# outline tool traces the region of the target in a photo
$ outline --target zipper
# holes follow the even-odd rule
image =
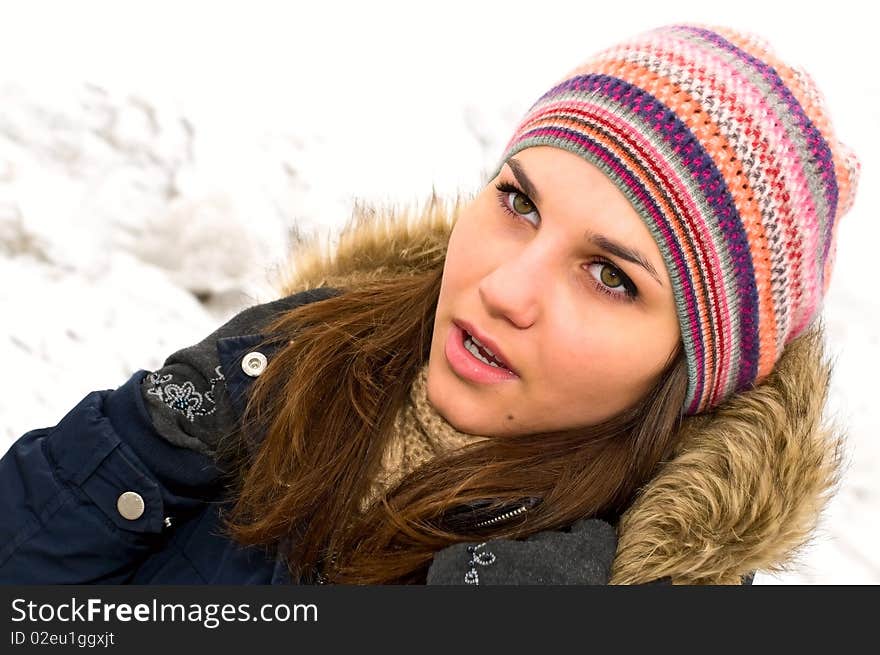
[[[541,501],[537,498],[530,498],[518,507],[504,512],[494,517],[480,521],[474,524],[474,528],[481,528],[493,525],[521,515],[533,508]]]
[[[481,528],[509,519],[524,513],[529,509],[524,505],[520,506],[520,507],[510,510],[490,519],[484,520],[476,523],[474,527]]]

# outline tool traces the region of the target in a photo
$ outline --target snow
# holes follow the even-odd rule
[[[872,385],[880,358],[880,302],[873,285],[873,253],[879,237],[877,175],[880,81],[867,66],[873,59],[873,26],[864,4],[837,1],[835,14],[799,8],[793,22],[794,5],[753,1],[716,6],[700,2],[628,3],[625,21],[613,6],[545,0],[538,11],[532,2],[442,3],[427,11],[412,3],[323,3],[307,9],[279,3],[214,3],[209,14],[198,6],[153,2],[148,11],[113,2],[30,3],[0,21],[0,55],[6,65],[0,84],[0,355],[10,371],[0,394],[0,453],[27,430],[53,425],[89,390],[118,387],[134,370],[158,368],[167,355],[204,337],[243,306],[271,299],[270,273],[298,236],[317,232],[330,238],[346,220],[354,201],[405,203],[423,201],[433,189],[442,195],[474,192],[495,163],[518,118],[549,85],[592,52],[645,28],[682,20],[730,25],[765,35],[786,58],[805,65],[825,93],[839,134],[859,155],[863,168],[858,200],[840,227],[837,265],[826,302],[825,315],[835,367],[828,416],[846,426],[848,469],[813,543],[793,570],[780,576],[757,575],[756,584],[880,583],[880,477],[880,414]]]

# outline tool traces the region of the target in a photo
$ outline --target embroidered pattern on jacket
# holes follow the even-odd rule
[[[153,386],[147,390],[148,394],[158,397],[164,404],[176,412],[183,414],[190,422],[194,422],[195,418],[213,414],[217,408],[214,394],[217,383],[225,379],[218,365],[215,369],[216,377],[210,379],[211,387],[208,391],[201,392],[196,389],[192,382],[188,380],[180,384],[171,384],[173,374],[161,374],[157,372],[149,374],[149,381]]]
[[[476,567],[477,564],[484,566],[491,566],[496,560],[495,554],[489,551],[479,551],[487,544],[483,542],[476,545],[469,545],[467,548],[470,558],[468,562],[469,569],[465,575],[464,580],[466,584],[479,585],[479,576]]]

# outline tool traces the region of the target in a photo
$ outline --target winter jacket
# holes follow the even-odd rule
[[[220,472],[213,455],[217,442],[241,416],[250,386],[274,355],[277,347],[263,345],[262,326],[279,313],[309,302],[318,302],[344,288],[379,276],[404,275],[441,263],[457,210],[433,205],[414,217],[405,213],[361,214],[344,230],[332,256],[310,241],[296,248],[278,286],[278,299],[245,309],[199,343],[173,353],[158,371],[138,370],[120,388],[89,392],[56,426],[29,431],[12,445],[0,461],[0,583],[292,584],[281,548],[241,547],[220,532],[220,517],[228,505]],[[480,543],[454,545],[436,553],[427,575],[427,584],[635,584],[670,582],[681,584],[749,584],[756,570],[782,571],[807,543],[840,473],[840,441],[821,421],[830,371],[823,357],[821,325],[788,346],[773,374],[765,382],[705,414],[684,419],[677,449],[614,524],[588,517],[563,530],[542,532],[522,540],[493,539]]]

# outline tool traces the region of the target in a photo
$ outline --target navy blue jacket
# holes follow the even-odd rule
[[[89,392],[56,426],[29,431],[14,443],[0,461],[0,583],[101,584],[283,584],[292,582],[280,550],[240,546],[221,533],[219,519],[225,488],[209,446],[198,438],[196,418],[212,422],[204,433],[220,434],[225,424],[241,415],[252,375],[246,374],[241,362],[263,339],[259,324],[282,310],[328,297],[336,291],[320,287],[242,311],[198,345],[169,356],[160,372],[138,370],[118,389]],[[428,584],[604,584],[609,579],[617,535],[610,523],[586,518],[565,531],[539,534],[522,541],[492,540],[483,544],[458,544],[437,552],[428,574]],[[206,352],[215,357],[217,366],[193,363]],[[166,402],[167,417],[148,407],[150,402]],[[119,505],[121,495],[137,499],[134,510]],[[172,386],[171,379],[186,374],[192,379]],[[260,352],[270,361],[275,350],[263,347]]]

